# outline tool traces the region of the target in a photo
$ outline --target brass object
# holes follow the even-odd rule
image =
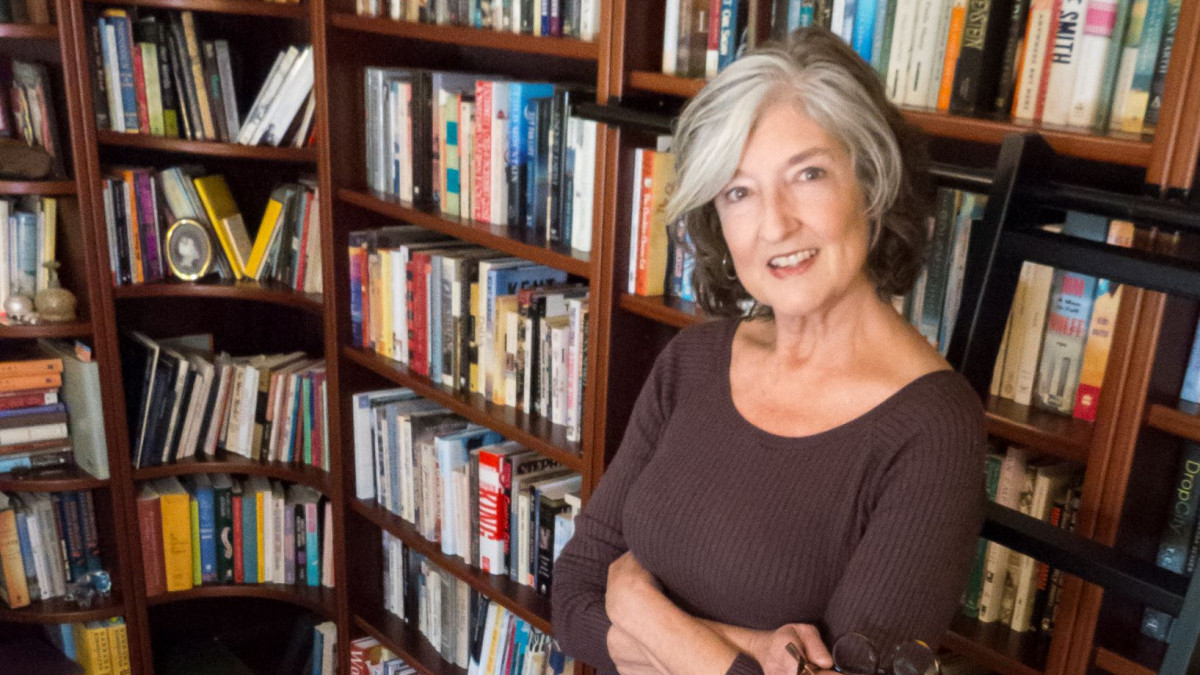
[[[169,227],[166,237],[166,257],[170,271],[176,277],[185,281],[194,281],[208,274],[211,270],[213,258],[213,249],[212,242],[204,225],[193,219],[184,218],[176,221]]]

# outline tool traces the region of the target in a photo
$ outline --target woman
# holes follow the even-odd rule
[[[970,387],[885,300],[910,290],[922,263],[929,207],[921,143],[887,99],[874,71],[828,31],[809,29],[738,60],[706,87],[685,109],[674,137],[679,179],[669,206],[672,220],[682,217],[696,249],[695,287],[705,313],[724,318],[683,330],[659,356],[635,407],[620,450],[576,524],[576,532],[556,564],[552,597],[555,634],[567,652],[606,671],[692,673],[795,673],[796,662],[784,648],[793,641],[821,668],[833,665],[827,646],[842,634],[859,631],[885,650],[904,640],[920,639],[936,646],[958,606],[981,522],[984,433],[980,403]],[[738,302],[751,299],[753,308],[744,320]]]

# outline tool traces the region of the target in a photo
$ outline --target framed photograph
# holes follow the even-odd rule
[[[172,224],[167,231],[166,242],[167,261],[171,273],[181,280],[194,281],[209,273],[212,266],[213,253],[211,240],[204,225],[194,219],[180,219]]]

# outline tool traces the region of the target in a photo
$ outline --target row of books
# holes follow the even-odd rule
[[[39,291],[49,288],[50,270],[45,264],[55,260],[57,252],[57,198],[30,195],[19,197],[0,197],[0,301],[14,294],[20,294],[32,299]],[[0,316],[6,316],[6,311],[0,307]]]
[[[549,594],[555,555],[573,535],[573,518],[580,508],[581,475],[486,428],[474,425],[431,401],[419,398],[408,388],[359,393],[352,399],[355,440],[355,482],[357,499],[370,500],[414,525],[423,538],[440,544],[443,554],[460,556],[470,564]]]
[[[110,270],[117,285],[160,281],[176,271],[167,262],[166,232],[180,219],[197,220],[206,230],[212,261],[209,273],[228,281],[247,279],[269,281],[301,292],[320,293],[322,268],[320,250],[319,199],[315,181],[304,179],[297,183],[282,183],[273,190],[252,244],[242,213],[223,174],[207,174],[202,167],[187,165],[158,170],[144,167],[119,167],[108,170],[103,180],[103,194],[108,237]],[[196,277],[187,270],[178,270],[186,281]]]
[[[327,384],[324,360],[308,358],[303,352],[232,357],[224,353],[214,355],[211,336],[204,335],[155,340],[135,331],[122,336],[122,363],[134,467],[168,464],[194,457],[214,457],[223,452],[257,461],[277,462],[328,470],[329,464]]]
[[[385,646],[381,645],[376,638],[368,636],[352,640],[349,646],[349,652],[350,672],[354,675],[416,675],[416,669],[408,664],[401,658]]]
[[[107,619],[83,623],[47,625],[45,631],[48,638],[53,645],[81,667],[84,675],[128,675],[132,672],[131,667],[126,625],[123,617],[112,617]]]
[[[85,347],[58,340],[41,339],[32,348],[11,350],[0,364],[0,473],[36,470],[43,475],[64,471],[72,463],[98,479],[107,479],[109,475],[98,365],[91,361],[91,352]]]
[[[69,153],[63,143],[53,97],[56,89],[50,78],[48,68],[40,63],[0,56],[0,138],[13,138],[31,146],[40,147],[49,156],[48,171],[30,177],[40,178],[46,175],[62,178],[67,176],[66,157]],[[6,168],[0,168],[0,176],[7,173]]]
[[[568,440],[579,440],[582,426],[588,311],[586,285],[569,283],[565,272],[444,237],[436,232],[408,225],[349,233],[352,343],[406,364],[411,371],[454,390],[481,394],[488,401],[533,413],[567,429]]]
[[[313,587],[333,587],[332,548],[332,520],[330,503],[317,491],[305,485],[288,485],[256,475],[239,479],[226,474],[196,474],[182,478],[171,477],[143,483],[138,494],[137,507],[147,595],[152,596],[209,584],[291,584]]]
[[[444,660],[466,670],[467,675],[506,675],[510,673],[559,674],[575,672],[573,660],[562,653],[553,639],[473,589],[460,579],[441,569],[385,531],[383,535],[383,601],[385,610],[399,617],[422,634],[439,652]]]
[[[1197,519],[1200,512],[1200,496],[1195,489],[1197,475],[1200,474],[1200,444],[1193,441],[1182,441],[1169,506],[1165,514],[1155,561],[1158,566],[1175,573],[1191,576],[1200,557],[1200,529],[1197,525]],[[1168,641],[1174,618],[1161,610],[1146,608],[1143,616],[1141,629],[1144,635],[1163,642]]]
[[[71,585],[90,572],[103,570],[93,496],[90,491],[65,491],[48,493],[28,492],[7,494],[0,492],[0,599],[10,608],[26,607],[35,601],[61,597],[67,594]]]
[[[394,20],[471,27],[529,35],[578,38],[590,42],[595,41],[600,28],[601,0],[463,0],[355,0],[355,12],[363,16],[386,16]]]
[[[582,251],[591,250],[597,124],[572,115],[573,106],[595,96],[588,88],[484,78],[471,74],[388,68],[365,69],[365,102],[367,113],[367,185],[372,189],[455,217],[523,229],[549,244],[568,245]]]
[[[25,23],[47,25],[54,22],[53,4],[47,0],[0,0],[0,23]]]
[[[667,223],[665,213],[668,191],[674,182],[675,158],[669,147],[671,136],[659,136],[655,149],[639,147],[634,150],[631,212],[626,291],[631,294],[646,296],[666,295],[694,302],[694,292],[691,275],[694,267],[694,254],[687,245],[679,242],[678,223]]]
[[[169,137],[257,145],[305,147],[311,143],[314,110],[312,46],[293,45],[279,53],[246,115],[241,117],[229,40],[201,40],[193,12],[140,12],[136,9],[108,8],[93,22],[91,33],[92,81],[96,121],[98,129]]]
[[[1062,573],[1032,558],[981,538],[969,583],[963,595],[963,612],[985,623],[1002,622],[1016,632],[1039,631],[1049,634],[1053,629],[1054,616],[1062,583]],[[1079,506],[1080,468],[1069,463],[1032,457],[1027,450],[1015,446],[989,453],[986,464],[986,485],[989,500],[1064,529],[1073,529]]]

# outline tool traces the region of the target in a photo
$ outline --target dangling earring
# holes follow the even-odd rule
[[[723,258],[721,264],[722,270],[725,276],[728,281],[737,281],[737,274],[730,257],[728,253],[726,253]]]

